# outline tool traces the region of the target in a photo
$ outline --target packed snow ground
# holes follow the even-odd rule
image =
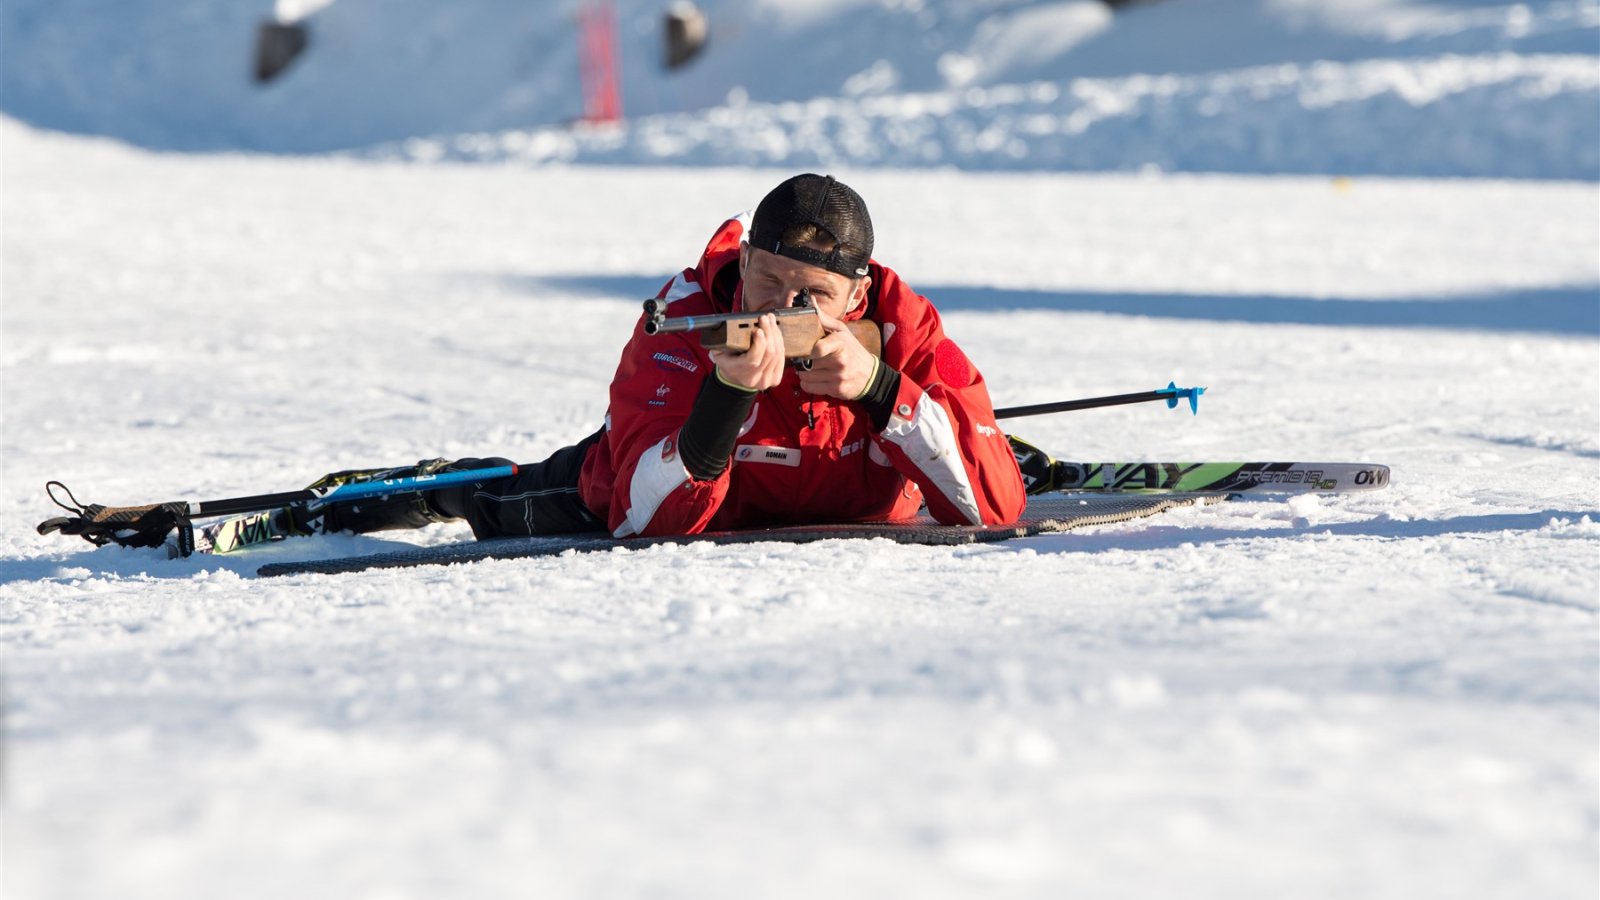
[[[184,560],[36,535],[46,479],[64,479],[85,501],[120,504],[290,489],[332,469],[477,453],[535,460],[598,424],[613,363],[643,298],[695,255],[720,218],[750,206],[787,171],[542,168],[158,155],[5,123],[1,638],[5,660],[8,895],[20,898],[1078,896],[1089,897],[1592,897],[1597,885],[1597,614],[1600,610],[1600,245],[1593,184],[1146,176],[842,172],[872,204],[883,259],[935,300],[1002,405],[1194,383],[1210,387],[1200,416],[1140,406],[1013,422],[1019,432],[1066,458],[1373,460],[1394,466],[1394,487],[1379,494],[1241,502],[1115,526],[961,550],[840,541],[806,546],[665,547],[639,552],[262,581],[251,574],[262,562],[463,540],[464,528],[284,543],[246,557]]]

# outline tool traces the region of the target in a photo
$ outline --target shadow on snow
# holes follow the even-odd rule
[[[1412,327],[1600,336],[1600,286],[1543,288],[1425,298],[1361,299],[1282,296],[1034,290],[966,286],[916,285],[942,312],[969,311],[1054,310],[1185,320],[1372,327]],[[504,279],[517,290],[533,294],[552,289],[574,294],[643,300],[656,294],[670,278],[659,276],[559,276]]]
[[[338,534],[288,540],[238,553],[222,555],[196,555],[186,558],[167,559],[165,548],[92,547],[86,542],[78,542],[83,550],[45,557],[0,560],[0,584],[53,580],[65,583],[97,577],[114,576],[118,578],[180,580],[210,572],[229,571],[244,578],[254,578],[257,569],[267,563],[360,556],[417,549],[416,544],[371,536]]]
[[[1037,552],[1068,552],[1089,553],[1111,550],[1175,549],[1185,544],[1217,544],[1253,540],[1330,536],[1371,538],[1391,540],[1538,530],[1554,519],[1574,521],[1586,516],[1600,520],[1600,510],[1565,511],[1546,510],[1535,513],[1510,513],[1431,519],[1397,520],[1384,516],[1363,521],[1313,525],[1302,528],[1285,527],[1245,529],[1207,527],[1202,524],[1168,525],[1152,524],[1133,532],[1108,530],[1098,533],[1074,532],[1033,536],[1013,545],[1016,549],[1031,548]]]
[[[1402,521],[1383,517],[1363,521],[1296,528],[1284,527],[1241,530],[1206,526],[1198,521],[1179,525],[1144,524],[1135,530],[1108,530],[1095,533],[1073,532],[1030,536],[1005,545],[1017,550],[1028,549],[1045,553],[1095,553],[1113,549],[1130,550],[1174,549],[1186,544],[1222,544],[1259,539],[1278,539],[1328,536],[1365,537],[1388,540],[1538,530],[1554,519],[1575,520],[1585,516],[1600,520],[1600,511],[1545,510],[1537,513],[1502,514]],[[293,540],[234,555],[165,560],[162,549],[133,550],[111,546],[49,559],[6,560],[0,584],[22,581],[56,580],[65,582],[106,575],[128,578],[188,579],[204,572],[227,570],[246,578],[254,578],[256,569],[266,563],[341,558],[416,549],[416,545],[364,536],[333,535],[304,540]]]

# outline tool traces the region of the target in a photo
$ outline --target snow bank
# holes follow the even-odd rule
[[[626,128],[598,135],[568,126],[581,115],[574,19],[576,1],[534,5],[510,0],[339,0],[330,5],[204,0],[107,4],[80,0],[12,0],[0,7],[7,46],[0,63],[5,113],[40,127],[103,134],[161,149],[317,152],[423,139],[411,156],[539,161],[894,165],[1048,169],[1120,169],[1149,165],[1192,171],[1388,173],[1592,179],[1600,175],[1597,81],[1600,1],[1422,3],[1400,0],[1170,0],[1111,11],[1096,2],[881,0],[706,0],[712,30],[704,56],[678,72],[660,69],[660,4],[631,0],[618,3]],[[249,79],[254,28],[297,6],[311,32],[311,48],[277,80],[261,87]]]
[[[1600,68],[1590,56],[1490,56],[1281,65],[1205,75],[1131,76],[876,97],[775,104],[738,103],[703,113],[653,117],[634,123],[596,128],[555,128],[411,140],[373,150],[376,155],[425,160],[744,165],[789,167],[954,166],[976,169],[1139,170],[1593,179],[1600,168]]]

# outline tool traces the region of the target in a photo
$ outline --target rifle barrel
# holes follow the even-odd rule
[[[818,311],[813,307],[799,306],[759,311],[690,316],[669,317],[657,311],[654,301],[646,301],[645,308],[647,315],[644,325],[645,334],[650,335],[706,330],[725,324],[744,322],[752,322],[769,313],[779,317],[814,314]]]

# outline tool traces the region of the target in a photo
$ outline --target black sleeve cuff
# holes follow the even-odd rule
[[[716,479],[726,470],[735,447],[739,430],[753,405],[758,392],[742,390],[726,384],[713,373],[704,380],[688,419],[680,429],[678,442],[679,454],[686,470],[693,479],[703,481]]]
[[[886,364],[879,364],[872,382],[859,400],[869,415],[874,433],[882,432],[888,423],[901,382],[902,374]]]

